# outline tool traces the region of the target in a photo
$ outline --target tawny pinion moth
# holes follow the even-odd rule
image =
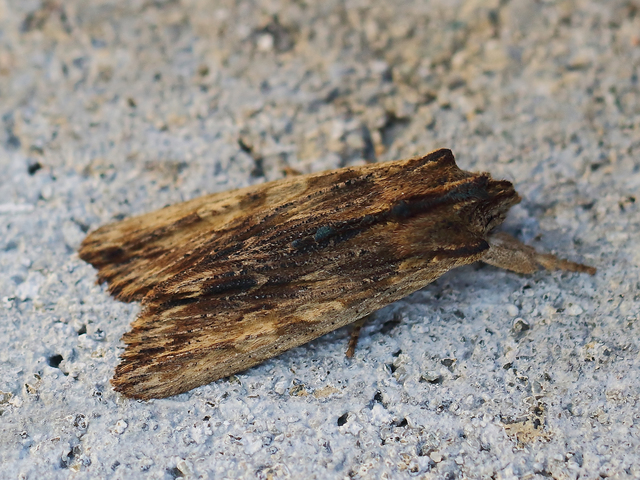
[[[509,181],[493,180],[488,173],[469,173],[459,169],[450,150],[442,149],[419,158],[349,168],[289,178],[232,191],[213,194],[99,228],[84,239],[79,256],[99,269],[98,280],[108,282],[109,292],[122,301],[142,300],[143,310],[123,339],[127,345],[112,382],[116,390],[137,399],[159,398],[178,394],[248,368],[278,354],[359,319],[429,284],[450,269],[479,260],[520,273],[532,273],[540,266],[594,274],[595,269],[538,252],[503,233],[491,233],[520,198]]]

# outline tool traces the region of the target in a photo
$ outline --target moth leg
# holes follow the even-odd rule
[[[302,172],[290,166],[285,166],[282,170],[282,172],[286,178],[302,175]]]
[[[537,252],[534,248],[524,244],[518,240],[504,232],[499,232],[489,236],[488,240],[490,247],[481,260],[486,263],[501,268],[519,273],[530,274],[538,270],[538,266],[541,266],[548,270],[563,270],[567,271],[588,273],[592,275],[596,273],[595,268],[556,257],[555,255],[542,253]]]
[[[365,322],[369,319],[370,315],[368,315],[356,321],[352,325],[352,329],[348,347],[346,351],[346,358],[352,358],[355,352],[361,330]]]

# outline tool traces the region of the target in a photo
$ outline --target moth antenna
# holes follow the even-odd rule
[[[486,254],[483,256],[482,261],[491,265],[518,273],[529,274],[533,273],[538,270],[538,266],[541,266],[548,270],[560,270],[585,273],[592,275],[596,274],[596,268],[559,258],[551,254],[537,252],[534,248],[521,242],[505,232],[498,232],[489,236],[488,240],[490,247]]]

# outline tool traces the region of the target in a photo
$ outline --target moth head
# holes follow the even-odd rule
[[[511,182],[504,180],[494,180],[489,177],[486,189],[487,194],[485,198],[479,199],[476,208],[473,209],[472,215],[474,217],[474,222],[485,234],[491,231],[505,220],[508,210],[514,205],[521,201]]]

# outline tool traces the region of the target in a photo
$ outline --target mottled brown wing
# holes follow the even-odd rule
[[[458,169],[449,150],[441,150],[420,158],[339,170],[278,181],[256,187],[210,196],[101,229],[94,233],[108,240],[107,254],[91,256],[92,245],[107,243],[88,237],[82,255],[100,269],[100,278],[110,281],[112,291],[124,298],[138,298],[144,291],[143,311],[123,339],[127,346],[113,381],[115,388],[128,396],[144,399],[174,395],[247,368],[362,317],[421,288],[451,268],[478,260],[487,249],[486,230],[501,222],[508,208],[519,200],[510,183],[491,180],[487,174],[471,174]],[[109,264],[109,248],[115,249],[117,262]],[[135,232],[131,238],[117,235]]]
[[[129,302],[141,299],[157,285],[171,278],[177,264],[184,261],[216,232],[231,228],[239,220],[243,213],[256,207],[265,190],[263,186],[249,187],[231,192],[222,192],[201,197],[152,212],[101,227],[86,237],[79,251],[79,256],[99,270],[98,282],[108,282],[109,292],[120,300]],[[291,181],[284,180],[271,184],[270,189],[285,195]]]

